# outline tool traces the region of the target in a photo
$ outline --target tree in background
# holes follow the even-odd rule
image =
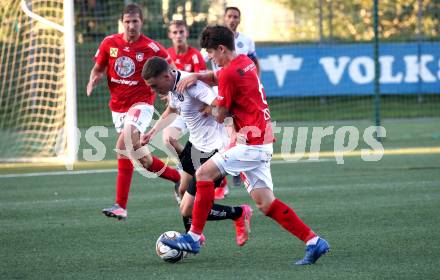
[[[295,24],[291,31],[298,40],[327,41],[370,41],[373,37],[373,1],[369,0],[317,0],[313,1],[303,0],[276,0],[291,9],[294,19]],[[434,0],[384,0],[380,2],[379,10],[381,39],[398,40],[415,40],[421,37],[428,38],[439,39],[440,31],[440,1]]]
[[[212,1],[204,0],[198,1],[194,0],[190,1],[184,0],[146,0],[135,2],[142,6],[144,20],[143,31],[146,35],[158,40],[167,40],[167,24],[174,19],[181,19],[185,20],[190,28],[196,30],[200,30],[207,25],[208,11]],[[126,3],[133,1],[115,0],[75,0],[76,30],[78,42],[101,40],[105,34],[117,32],[118,28],[115,24],[116,20],[120,17],[120,12]],[[199,32],[191,32],[191,37],[196,38]]]

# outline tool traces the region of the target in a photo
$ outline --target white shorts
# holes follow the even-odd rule
[[[273,190],[273,185],[270,168],[270,162],[272,157],[273,149],[272,144],[267,144],[263,145],[255,145],[251,146],[245,145],[237,145],[225,151],[217,153],[211,158],[217,166],[223,175],[229,174],[233,176],[238,176],[241,172],[244,177],[244,181],[246,188],[249,193],[255,188],[262,188],[266,187]]]
[[[115,128],[118,133],[122,132],[123,128],[124,128],[124,124],[129,124],[135,126],[141,133],[145,133],[147,129],[151,122],[153,116],[154,110],[154,106],[144,103],[139,103],[134,105],[126,112],[120,113],[122,112],[112,112],[112,117]]]
[[[177,115],[177,116],[174,120],[169,126],[169,127],[173,127],[179,129],[181,131],[182,135],[187,133],[188,131],[186,124],[183,118],[179,115]]]

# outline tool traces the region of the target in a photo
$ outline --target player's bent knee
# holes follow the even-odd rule
[[[163,143],[166,145],[171,145],[171,143],[173,140],[173,139],[168,133],[164,133],[162,139]]]
[[[133,142],[133,149],[136,151],[140,149],[141,147],[142,149],[142,146],[140,142],[141,141],[137,141]]]
[[[184,187],[181,185],[180,184],[178,191],[180,197],[183,197],[186,191],[186,187]]]
[[[268,189],[264,188],[257,188],[251,192],[251,196],[255,203],[257,207],[263,214],[267,215],[272,204],[275,199],[275,198],[272,191]]]
[[[176,128],[172,128],[168,127],[163,131],[163,135],[162,139],[165,145],[172,145],[177,142],[178,142],[179,134],[178,136],[179,132]]]
[[[125,150],[125,145],[124,141],[123,134],[121,133],[118,138],[116,144],[116,149],[121,150]]]
[[[151,166],[152,162],[152,156],[148,153],[150,152],[143,152],[140,154],[133,154],[132,158],[137,159],[138,159],[141,164],[144,168],[149,168]]]
[[[179,148],[180,144],[177,139],[172,138],[168,138],[168,141],[164,143],[169,147],[171,147],[175,149],[178,154],[179,152]]]
[[[268,211],[269,211],[270,207],[271,204],[270,204],[263,202],[258,203],[257,201],[256,205],[259,210],[264,214],[267,215]]]
[[[196,172],[195,177],[196,175],[196,181],[212,181],[216,179],[215,173],[214,175],[211,170],[203,165],[197,169]]]
[[[196,180],[197,181],[205,181],[209,180],[209,178],[206,173],[206,172],[202,165],[201,167],[197,169],[195,174]]]

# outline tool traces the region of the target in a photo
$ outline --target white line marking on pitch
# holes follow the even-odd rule
[[[40,172],[26,173],[8,174],[0,175],[0,179],[3,178],[15,178],[32,177],[47,176],[70,175],[80,175],[89,174],[108,173],[112,173],[117,172],[117,169],[94,169],[90,170],[86,170],[68,171],[56,171]],[[321,159],[317,160],[307,160],[291,161],[275,160],[270,163],[272,164],[278,164],[301,163],[312,163],[323,162],[336,161],[333,159]]]
[[[0,175],[0,178],[9,178],[30,177],[46,176],[67,175],[74,175],[87,174],[108,173],[112,173],[117,172],[117,169],[95,169],[91,170],[87,170],[67,171],[60,171],[40,172],[28,173],[14,174],[10,174]]]

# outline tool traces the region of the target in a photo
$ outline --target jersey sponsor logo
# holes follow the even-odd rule
[[[133,75],[135,71],[135,65],[133,61],[130,57],[123,56],[121,57],[120,57],[116,60],[114,68],[115,72],[121,77],[123,78],[127,78]]]
[[[157,52],[161,49],[153,42],[149,43],[148,46],[155,52]]]
[[[245,72],[247,72],[256,68],[255,64],[252,62],[252,63],[246,66],[243,70]]]
[[[249,71],[254,70],[256,67],[254,63],[252,63],[248,65],[242,69],[237,69],[237,73],[241,76],[244,76],[245,73]]]
[[[140,62],[143,61],[144,57],[144,53],[136,53],[136,60]]]
[[[134,86],[138,85],[139,81],[126,80],[120,79],[116,79],[112,77],[111,80],[111,82],[118,83],[116,84],[121,84],[130,86]]]
[[[117,57],[118,53],[118,48],[110,48],[110,57]]]
[[[237,47],[239,48],[243,48],[244,46],[243,42],[239,41],[238,43],[237,41]]]

